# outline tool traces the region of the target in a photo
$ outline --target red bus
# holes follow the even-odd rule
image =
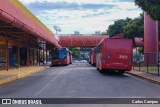
[[[132,68],[132,52],[133,54],[132,40],[126,39],[112,39],[106,38],[102,40],[98,45],[96,49],[96,64],[97,70],[99,70],[101,72],[105,71],[103,70],[113,71],[117,71],[121,74],[125,73],[125,71],[130,71]]]
[[[91,51],[90,61],[91,65],[95,66],[96,64],[96,47],[92,49],[94,50]]]
[[[91,54],[92,50],[89,54],[89,58],[88,61],[90,65],[91,63]]]
[[[72,63],[72,55],[70,51],[66,48],[53,48],[55,49],[51,50],[52,64],[52,66],[59,65],[68,65]]]

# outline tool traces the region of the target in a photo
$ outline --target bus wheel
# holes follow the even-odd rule
[[[49,66],[52,67],[54,67],[54,65]]]
[[[99,71],[99,68],[96,69]]]
[[[126,72],[123,70],[118,70],[118,73],[122,75]]]
[[[103,69],[99,69],[100,74],[101,73],[104,73],[104,70]]]
[[[104,70],[101,68],[101,64],[99,67],[99,72],[102,73],[103,73]]]
[[[94,62],[93,66],[95,67],[96,65]]]

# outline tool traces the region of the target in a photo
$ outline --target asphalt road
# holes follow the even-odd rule
[[[160,87],[158,86],[142,80],[138,79],[127,74],[121,75],[119,75],[115,73],[109,73],[111,74],[106,73],[102,74],[97,71],[95,67],[93,67],[87,63],[78,63],[78,62],[72,64],[68,66],[55,67],[51,67],[48,69],[37,73],[25,78],[10,83],[5,85],[0,86],[0,98],[142,98],[160,98]],[[74,107],[76,105],[55,105],[57,107],[68,107],[72,106]],[[90,105],[90,107],[94,107],[100,106],[104,107],[107,105]],[[84,105],[82,106],[85,107],[89,107],[89,105]],[[146,105],[139,105],[142,107],[146,107]],[[83,105],[77,105],[76,106],[76,107],[80,107]],[[112,107],[112,105],[108,105],[106,106]],[[130,105],[131,107],[135,105]],[[50,105],[45,106],[46,107]],[[149,106],[148,104],[147,107]]]

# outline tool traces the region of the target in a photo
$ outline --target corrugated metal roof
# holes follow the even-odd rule
[[[4,21],[18,28],[22,29],[22,30],[27,32],[33,35],[41,38],[48,42],[52,43],[57,46],[60,46],[57,41],[54,37],[52,33],[51,35],[51,31],[47,30],[45,26],[35,17],[34,18],[33,14],[26,9],[19,1],[15,0],[0,0],[0,20]]]
[[[24,5],[19,2],[19,0],[10,0],[13,4],[26,14],[26,15],[30,17],[38,24],[42,27],[49,32],[51,33],[49,34],[53,34],[53,32],[49,29],[36,17],[32,14],[33,13],[29,11]]]

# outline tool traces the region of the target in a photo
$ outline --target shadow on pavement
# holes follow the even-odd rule
[[[127,75],[124,74],[126,73],[122,74],[118,73],[118,72],[109,71],[105,71],[101,73],[103,76],[107,76],[118,77],[130,77]]]

